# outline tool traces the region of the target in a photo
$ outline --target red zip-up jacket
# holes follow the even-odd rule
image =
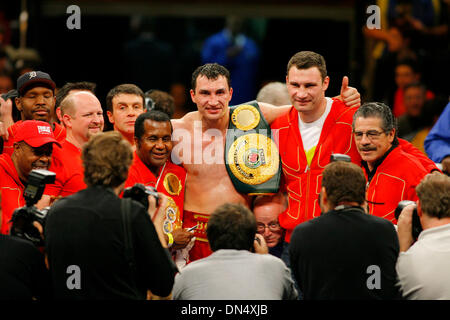
[[[318,196],[320,192],[322,177],[322,171],[329,162],[331,153],[339,153],[349,155],[355,164],[360,165],[361,158],[356,149],[352,132],[352,119],[357,107],[347,107],[340,101],[334,99],[331,110],[326,119],[310,166],[308,166],[298,123],[298,112],[293,106],[289,113],[278,118],[272,123],[271,128],[275,131],[274,135],[278,135],[278,142],[282,165],[284,184],[280,189],[288,193],[288,209],[279,215],[279,221],[281,226],[286,229],[285,241],[289,242],[293,230],[297,225],[320,215],[320,209],[318,201]]]
[[[368,185],[366,193],[369,207],[369,214],[384,218],[396,224],[397,223],[394,213],[399,201],[406,200],[416,201],[418,198],[415,189],[425,175],[429,172],[415,156],[407,153],[400,147],[394,147],[386,156],[376,167],[369,178],[368,168],[364,166],[364,171]]]
[[[2,211],[1,216],[1,223],[0,234],[9,234],[11,225],[10,220],[13,214],[14,210],[25,205],[25,201],[23,197],[23,194],[25,187],[19,178],[17,171],[11,158],[8,154],[2,154],[0,157],[0,167],[1,207]]]

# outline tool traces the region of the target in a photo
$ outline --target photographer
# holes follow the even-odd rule
[[[23,194],[31,170],[36,169],[48,169],[51,163],[51,159],[53,148],[53,144],[59,145],[54,136],[50,125],[42,121],[31,120],[22,122],[18,128],[13,146],[13,151],[11,156],[5,153],[0,156],[1,206],[2,210],[1,221],[1,228],[0,233],[4,234],[8,234],[11,226],[10,221],[13,214],[14,210],[25,205],[25,201]]]
[[[160,296],[169,296],[173,285],[175,269],[167,250],[167,244],[163,235],[162,224],[164,217],[161,210],[156,210],[156,202],[154,196],[149,196],[149,207],[147,212],[141,204],[131,200],[131,207],[128,213],[122,207],[125,200],[118,197],[123,188],[133,156],[130,144],[117,132],[109,132],[96,134],[83,147],[82,156],[87,188],[60,200],[54,204],[48,213],[45,228],[45,240],[55,299],[145,299],[147,289]],[[164,195],[159,194],[159,208],[166,206],[167,200]],[[131,240],[131,246],[127,246],[126,236]]]
[[[441,299],[450,300],[450,277],[449,273],[450,267],[450,177],[437,172],[433,172],[425,177],[416,188],[418,197],[417,206],[413,205],[406,206],[400,214],[398,222],[398,236],[400,244],[400,254],[396,266],[399,282],[403,296],[407,299],[432,300]],[[418,238],[417,242],[413,244],[412,229],[412,217],[416,209],[423,229]]]
[[[341,161],[329,163],[324,169],[320,197],[321,216],[298,225],[294,230],[289,247],[292,271],[306,300],[365,299],[395,299],[399,297],[395,282],[396,278],[395,267],[399,249],[398,241],[394,226],[387,220],[367,214],[366,209],[365,191],[366,181],[362,169],[353,163]]]
[[[257,229],[255,216],[250,210],[241,204],[232,204],[226,203],[216,208],[209,218],[206,233],[213,253],[209,256],[190,263],[176,276],[173,294],[175,300],[197,300],[201,299],[226,300],[268,300],[295,299],[297,295],[289,270],[281,260],[268,254],[268,249],[263,236],[256,233]]]

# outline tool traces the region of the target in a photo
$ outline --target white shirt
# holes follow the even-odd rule
[[[307,123],[302,121],[299,113],[298,117],[300,134],[302,139],[304,150],[309,162],[312,158],[316,147],[319,141],[322,129],[325,121],[331,109],[332,103],[333,102],[331,98],[325,97],[326,101],[326,106],[325,111],[320,118],[312,122]]]
[[[422,231],[418,238],[418,241],[405,252],[401,252],[397,261],[396,268],[403,296],[408,299],[413,300],[436,300],[441,299],[450,300],[450,223],[442,226],[432,228]]]

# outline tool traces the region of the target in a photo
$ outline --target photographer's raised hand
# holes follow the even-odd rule
[[[255,233],[254,248],[254,252],[260,254],[268,254],[269,250],[268,251],[268,247],[264,238],[262,235],[257,233],[256,235]]]
[[[8,130],[7,130],[14,122],[12,118],[12,100],[7,98],[6,102],[0,95],[0,137],[1,137],[6,141],[7,141],[9,137]]]
[[[413,243],[414,241],[412,234],[412,223],[413,211],[417,206],[412,204],[406,206],[402,211],[399,216],[397,226],[397,231],[399,240],[400,252],[407,251]]]

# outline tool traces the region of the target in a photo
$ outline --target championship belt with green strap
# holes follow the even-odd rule
[[[272,138],[270,126],[264,118],[256,101],[253,101],[246,104],[230,107],[230,117],[225,146],[225,164],[229,175],[235,187],[238,192],[252,195],[259,194],[273,194],[278,192],[281,175],[281,163],[278,149]]]

